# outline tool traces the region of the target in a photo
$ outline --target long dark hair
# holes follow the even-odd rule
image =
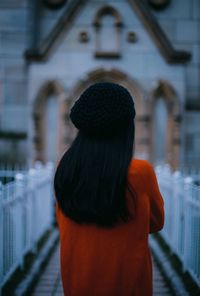
[[[125,221],[129,220],[131,216],[128,210],[125,196],[126,192],[128,170],[133,154],[133,147],[135,130],[134,121],[132,120],[127,128],[118,134],[111,137],[100,138],[92,137],[80,131],[78,133],[70,148],[63,155],[56,170],[54,180],[54,188],[57,201],[60,208],[65,215],[78,223],[92,223],[106,227],[113,226],[119,221]]]

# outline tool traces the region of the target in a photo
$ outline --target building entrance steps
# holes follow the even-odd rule
[[[59,244],[58,244],[55,249],[55,250],[50,259],[45,269],[42,273],[36,286],[31,296],[64,296],[61,280],[60,272],[59,259]],[[171,296],[173,295],[166,281],[154,259],[152,255],[153,263],[153,296]]]

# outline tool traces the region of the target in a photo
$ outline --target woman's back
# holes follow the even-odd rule
[[[148,245],[148,233],[159,231],[163,227],[164,219],[164,215],[163,200],[159,190],[155,174],[153,168],[147,161],[132,159],[128,171],[128,182],[132,189],[136,194],[135,200],[127,187],[126,195],[129,212],[133,214],[133,219],[127,222],[122,222],[114,227],[108,228],[96,226],[95,224],[79,224],[64,216],[57,204],[57,216],[60,233],[61,255],[61,272],[65,295],[70,296],[134,296],[145,296],[152,295],[152,274],[151,257]]]

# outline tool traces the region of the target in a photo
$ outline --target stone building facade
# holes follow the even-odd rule
[[[154,163],[168,162],[173,168],[184,166],[200,166],[199,146],[200,142],[200,2],[196,0],[106,0],[37,0],[33,1],[19,0],[1,0],[0,5],[0,142],[0,157],[9,161],[25,162],[30,164],[36,160],[47,161],[57,161],[70,144],[76,133],[69,119],[69,109],[85,88],[94,82],[107,81],[115,82],[127,87],[133,96],[136,107],[136,124],[135,157],[148,159]]]

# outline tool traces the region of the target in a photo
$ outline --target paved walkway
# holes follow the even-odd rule
[[[64,296],[61,282],[59,262],[59,246],[58,244],[46,268],[40,278],[31,296]],[[172,294],[167,284],[153,258],[153,296],[172,296]]]

